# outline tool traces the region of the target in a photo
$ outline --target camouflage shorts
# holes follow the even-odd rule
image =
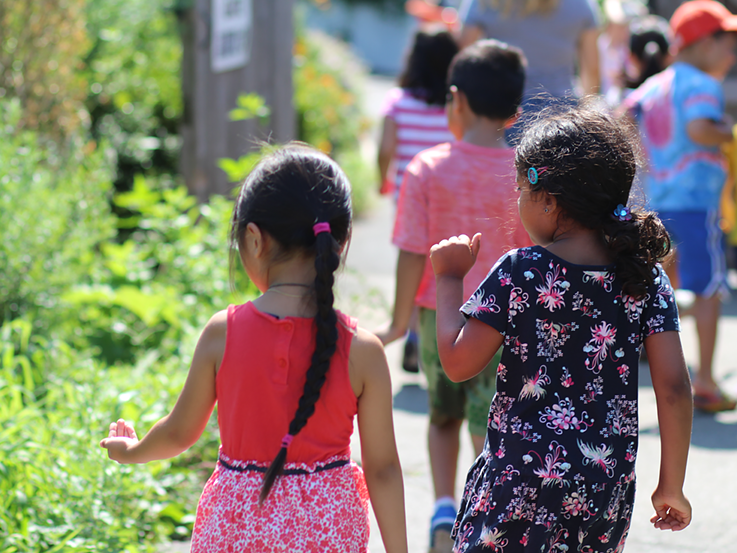
[[[419,320],[420,324],[419,345],[421,366],[428,382],[428,393],[431,424],[442,425],[451,420],[468,420],[470,433],[477,436],[486,436],[489,407],[495,393],[496,369],[501,358],[501,348],[481,373],[469,380],[461,383],[455,383],[448,379],[442,368],[437,350],[436,329],[436,310],[420,308]]]

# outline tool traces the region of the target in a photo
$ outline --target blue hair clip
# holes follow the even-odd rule
[[[632,218],[631,212],[629,208],[621,204],[618,204],[613,213],[614,217],[621,222],[630,221]]]
[[[549,168],[547,167],[541,167],[537,170],[534,166],[529,168],[527,174],[527,178],[531,185],[535,185],[539,179],[539,175],[546,171]]]

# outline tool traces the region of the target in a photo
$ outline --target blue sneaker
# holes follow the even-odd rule
[[[450,536],[456,517],[456,510],[453,505],[446,503],[438,506],[435,511],[431,520],[430,539],[430,553],[452,553],[454,543]]]

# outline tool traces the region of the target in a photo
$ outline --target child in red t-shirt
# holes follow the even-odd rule
[[[431,526],[431,548],[435,551],[450,551],[450,532],[456,513],[454,494],[460,426],[467,418],[476,453],[481,451],[486,431],[488,407],[493,396],[497,359],[493,360],[482,374],[467,383],[453,384],[444,374],[438,356],[435,335],[435,281],[428,255],[431,245],[451,235],[483,233],[487,259],[465,278],[464,287],[467,298],[486,276],[484,269],[509,249],[529,245],[529,239],[517,217],[514,160],[514,151],[505,141],[504,130],[516,118],[525,80],[525,60],[520,50],[494,40],[484,40],[467,47],[454,58],[448,76],[449,91],[446,109],[450,129],[457,141],[436,146],[418,154],[408,166],[400,192],[393,241],[399,248],[395,304],[391,327],[379,336],[385,344],[404,336],[414,304],[420,307],[420,360],[427,378],[430,409],[429,449],[436,504]]]

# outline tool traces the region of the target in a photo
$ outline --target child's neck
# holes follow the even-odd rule
[[[561,228],[556,234],[552,242],[543,246],[549,251],[559,257],[573,264],[580,265],[608,265],[614,262],[603,237],[599,232],[572,225],[567,228]]]
[[[260,286],[262,294],[252,302],[260,311],[280,317],[313,317],[316,312],[314,283],[315,275],[314,259],[295,255],[283,261],[272,265],[268,269],[264,285]]]
[[[704,63],[703,57],[696,51],[692,49],[687,49],[676,54],[674,61],[688,64],[702,71],[702,72],[709,73],[707,64]]]
[[[505,137],[504,121],[490,119],[483,117],[476,117],[474,120],[464,131],[462,140],[467,143],[488,148],[507,148],[508,146]]]

